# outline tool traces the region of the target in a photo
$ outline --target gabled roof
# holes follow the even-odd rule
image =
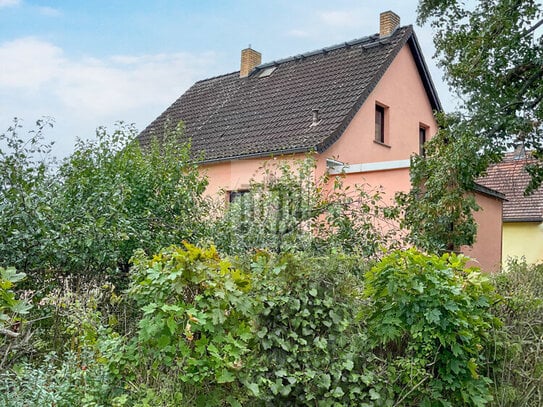
[[[526,165],[535,160],[528,153],[522,154],[516,153],[507,153],[503,161],[497,164],[492,165],[487,171],[487,175],[477,182],[489,188],[502,192],[505,196],[506,200],[503,204],[503,222],[543,222],[543,188],[538,189],[531,195],[525,196],[524,192],[531,178],[525,169]]]
[[[203,153],[205,162],[209,162],[312,151],[322,152],[338,139],[404,45],[409,44],[433,109],[441,111],[441,106],[412,27],[399,27],[390,37],[380,38],[378,34],[289,58],[261,65],[255,68],[248,77],[240,78],[237,72],[200,81],[196,83],[157,118],[139,136],[139,140],[145,145],[153,136],[160,137],[168,127],[175,127],[180,120],[185,123],[185,137],[191,141],[193,151],[197,154]],[[318,110],[319,121],[317,125],[312,125],[314,108]],[[262,75],[265,70],[272,67],[277,68],[269,75]]]

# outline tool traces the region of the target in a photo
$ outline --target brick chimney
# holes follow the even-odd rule
[[[381,38],[390,36],[400,25],[400,17],[392,11],[386,11],[380,14],[380,36]]]
[[[249,48],[243,49],[241,52],[240,78],[247,77],[253,68],[261,64],[261,53],[258,52],[250,48],[250,45]]]

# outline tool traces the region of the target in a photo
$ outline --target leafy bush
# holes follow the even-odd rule
[[[272,405],[327,406],[375,406],[374,401],[380,399],[381,384],[372,366],[374,358],[367,345],[367,337],[357,317],[361,304],[361,293],[362,287],[359,259],[337,255],[326,258],[287,254],[276,256],[258,253],[252,265],[254,279],[259,282],[258,290],[261,306],[255,321],[257,344],[252,356],[251,367],[246,383],[258,399]]]
[[[49,247],[54,243],[50,225],[52,197],[54,193],[53,182],[51,171],[51,161],[48,157],[51,145],[43,141],[43,130],[52,123],[46,120],[37,121],[35,129],[30,131],[26,137],[21,136],[22,126],[21,121],[15,119],[13,125],[4,133],[0,135],[0,266],[6,267],[12,266],[23,272],[27,272],[39,266],[46,266],[45,260],[50,252]]]
[[[59,357],[52,353],[47,355],[44,360],[38,367],[25,362],[10,369],[0,372],[0,405],[12,407],[39,406],[55,406],[62,407],[85,406],[116,406],[121,405],[115,402],[115,394],[116,390],[112,384],[111,377],[103,365],[93,362],[93,357],[85,354],[78,355],[71,353],[64,354]]]
[[[493,277],[502,300],[493,307],[494,314],[504,321],[504,326],[496,335],[495,341],[496,345],[491,354],[493,361],[492,377],[495,383],[494,395],[495,399],[494,406],[499,407],[528,406],[527,407],[543,406],[543,264],[529,265],[524,261],[511,260],[503,272]]]
[[[149,253],[159,252],[160,248],[185,239],[194,241],[201,233],[203,224],[200,220],[205,212],[205,202],[202,197],[207,181],[200,176],[197,167],[189,156],[190,147],[178,141],[182,127],[163,136],[160,146],[156,141],[144,150],[134,140],[138,132],[131,126],[121,126],[110,134],[104,129],[98,129],[96,141],[78,142],[75,152],[59,168],[59,180],[61,186],[55,211],[58,217],[57,228],[59,249],[54,263],[66,271],[82,273],[112,271],[118,268],[127,273],[130,259],[136,249],[143,249]]]
[[[31,305],[26,301],[17,297],[14,290],[15,284],[22,281],[27,276],[23,273],[19,273],[13,268],[9,268],[5,269],[0,266],[0,369],[4,368],[10,361],[10,355],[13,351],[13,342],[21,342],[21,333],[23,332],[22,321],[22,317],[30,311]],[[24,341],[28,337],[23,337]]]
[[[143,149],[135,140],[137,132],[134,127],[121,124],[111,133],[99,127],[95,140],[78,142],[74,153],[58,166],[48,155],[51,146],[44,142],[43,132],[49,122],[39,120],[35,130],[30,130],[26,138],[20,135],[23,126],[16,120],[6,133],[0,135],[0,255],[0,266],[13,266],[43,283],[49,276],[61,273],[74,276],[95,277],[114,274],[116,270],[128,271],[129,261],[135,249],[141,248],[150,253],[158,252],[160,248],[185,239],[195,241],[205,234],[206,224],[202,220],[207,211],[203,193],[207,184],[190,155],[190,146],[178,142],[182,127],[167,132],[161,140]]]
[[[93,282],[87,282],[76,287],[73,286],[73,278],[67,278],[54,280],[59,286],[53,285],[34,308],[34,314],[37,320],[33,325],[34,332],[33,336],[35,349],[42,354],[52,352],[59,354],[70,352],[78,354],[85,349],[90,349],[97,354],[100,340],[116,330],[120,333],[126,332],[133,328],[128,305],[121,295],[117,295],[115,287],[111,283],[105,282],[98,286]]]
[[[423,254],[413,249],[404,252],[396,251],[386,257],[366,274],[365,293],[371,301],[368,318],[368,335],[377,352],[386,360],[389,382],[394,387],[398,400],[397,405],[412,406],[457,406],[462,405],[479,406],[487,404],[491,400],[490,389],[490,379],[483,374],[488,362],[483,351],[490,347],[491,331],[498,322],[489,311],[495,296],[488,278],[473,268],[466,268],[467,258],[448,253],[441,257]]]
[[[138,331],[122,350],[124,354],[120,356],[111,355],[110,365],[114,372],[131,381],[147,384],[149,390],[156,391],[162,387],[164,380],[184,385],[182,393],[177,396],[189,405],[197,398],[199,403],[212,403],[221,397],[234,399],[239,386],[238,373],[244,368],[246,355],[249,351],[249,344],[253,337],[251,330],[251,320],[253,301],[247,293],[251,286],[251,275],[232,267],[231,263],[221,259],[214,248],[203,250],[186,243],[182,248],[173,246],[161,251],[150,260],[141,251],[136,254],[131,275],[132,281],[127,295],[136,302],[143,312],[138,324]]]

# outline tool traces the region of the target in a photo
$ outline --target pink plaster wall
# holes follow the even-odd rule
[[[484,194],[476,193],[476,202],[482,208],[473,214],[478,226],[478,230],[475,244],[471,247],[463,247],[461,252],[474,259],[473,265],[480,267],[483,271],[494,272],[499,271],[501,265],[502,243],[502,201]]]
[[[427,128],[426,134],[428,139],[437,132],[437,126],[429,101],[409,47],[405,46],[398,55],[338,141],[323,153],[317,156],[317,170],[315,176],[321,176],[326,170],[326,159],[331,158],[349,164],[373,163],[387,161],[408,160],[412,154],[419,152],[419,129],[421,125]],[[475,258],[484,270],[496,270],[501,258],[501,202],[483,195],[477,194],[477,200],[483,211],[474,215],[480,226],[475,247],[465,249],[465,253]],[[251,179],[259,176],[259,169],[267,159],[245,159],[206,165],[201,170],[208,175],[209,183],[207,194],[214,195],[221,191],[239,190],[247,188]],[[408,191],[410,187],[409,168],[345,174],[344,185],[367,184],[374,187],[381,187],[386,194],[385,202],[392,202],[395,193],[399,191]],[[386,107],[386,116],[385,145],[374,142],[375,130],[375,107],[376,103]],[[302,155],[275,158],[292,160],[302,158]]]
[[[410,50],[408,46],[404,46],[360,110],[355,116],[340,139],[323,154],[323,158],[334,158],[340,161],[351,164],[407,159],[414,153],[419,153],[419,129],[421,124],[428,127],[427,136],[429,138],[436,133],[437,126],[432,109]],[[375,107],[376,103],[387,107],[384,115],[389,117],[385,121],[385,142],[388,146],[374,142],[375,134]]]
[[[247,189],[252,180],[261,181],[264,173],[260,170],[267,161],[288,161],[293,162],[305,158],[302,153],[297,155],[291,155],[274,158],[260,158],[228,161],[202,166],[201,170],[203,174],[207,175],[209,182],[206,192],[207,195],[215,195],[223,191],[231,191]]]
[[[437,128],[433,113],[409,47],[405,46],[399,53],[365,103],[353,119],[340,139],[326,151],[318,157],[317,174],[322,174],[326,169],[326,158],[334,158],[346,163],[353,164],[407,159],[414,153],[419,152],[419,128],[421,124],[428,127],[427,134],[429,139],[435,132]],[[242,189],[248,186],[249,181],[258,171],[265,159],[246,159],[207,165],[204,167],[209,179],[208,194],[214,194],[221,190],[231,190]],[[408,170],[404,169],[402,177],[397,175],[398,169],[392,177],[391,171],[386,171],[381,175],[377,174],[365,175],[368,180],[376,180],[392,192],[410,189]],[[387,106],[386,114],[387,118],[386,140],[388,147],[374,142],[374,126],[375,102]],[[349,182],[362,183],[364,176],[357,177],[350,173]]]

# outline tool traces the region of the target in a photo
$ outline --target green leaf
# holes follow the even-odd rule
[[[32,305],[23,301],[17,301],[15,304],[9,307],[12,312],[23,315],[28,313],[31,308],[32,310]]]
[[[176,332],[177,328],[178,325],[173,316],[169,316],[171,317],[167,318],[166,323],[172,335]]]
[[[377,400],[381,399],[381,395],[374,389],[372,387],[369,391],[369,393],[371,400]]]
[[[344,392],[342,388],[338,386],[332,391],[331,395],[335,398],[339,398],[343,397],[345,393]]]
[[[432,324],[438,324],[440,321],[441,316],[441,312],[437,309],[434,309],[430,310],[424,314],[427,321]]]
[[[325,373],[317,376],[317,380],[316,383],[318,387],[324,389],[328,390],[330,388],[331,384],[331,378],[329,374]]]
[[[245,385],[251,392],[253,396],[258,397],[259,397],[260,393],[260,391],[259,387],[257,383],[245,383]]]
[[[222,383],[229,383],[234,381],[235,377],[233,373],[226,369],[223,369],[218,373],[217,378],[217,383],[221,384]]]

